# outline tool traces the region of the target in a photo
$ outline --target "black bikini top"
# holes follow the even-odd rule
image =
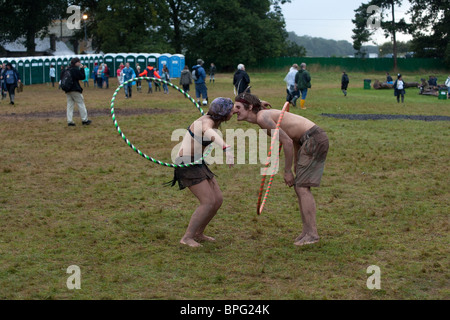
[[[196,136],[192,131],[191,132],[190,125],[187,129],[193,139],[202,144],[202,146],[208,146],[213,142],[211,141],[204,141],[202,137],[200,137]]]

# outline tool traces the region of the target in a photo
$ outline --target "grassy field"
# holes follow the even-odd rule
[[[223,206],[206,231],[218,240],[197,249],[180,246],[179,241],[197,204],[190,192],[162,186],[173,178],[173,171],[153,164],[134,153],[119,137],[108,114],[113,89],[96,91],[92,86],[83,94],[93,122],[91,126],[82,126],[79,116],[74,116],[77,127],[68,127],[64,116],[66,105],[64,93],[47,85],[30,86],[17,96],[15,108],[4,99],[0,105],[0,299],[376,299],[450,299],[449,248],[449,170],[450,122],[429,122],[400,120],[366,121],[350,121],[323,117],[320,113],[364,113],[450,116],[449,101],[418,95],[418,89],[407,89],[406,104],[397,104],[392,91],[363,90],[363,78],[384,80],[384,74],[350,74],[349,96],[345,99],[340,91],[340,72],[312,72],[313,86],[304,111],[297,108],[291,110],[310,119],[326,130],[330,139],[330,149],[321,188],[313,190],[318,209],[319,244],[300,248],[293,245],[294,238],[301,232],[301,220],[294,191],[286,187],[280,174],[276,178],[263,215],[257,217],[255,209],[260,180],[260,165],[238,165],[232,169],[212,164],[225,198]],[[130,100],[125,100],[121,91],[116,104],[119,125],[131,141],[147,154],[169,162],[171,150],[178,142],[170,141],[172,130],[185,127],[200,115],[188,100],[171,89],[169,95],[138,93]],[[284,72],[254,74],[250,72],[254,92],[280,109],[285,99]],[[215,85],[208,85],[211,99],[220,96],[233,97],[232,74],[218,75]],[[77,264],[81,270],[82,290],[68,290],[66,268]],[[381,267],[381,290],[368,290],[366,269],[373,264]],[[120,116],[127,110],[152,108],[172,111],[168,113]],[[238,123],[235,117],[221,129],[256,128],[248,123]],[[429,74],[404,74],[405,82],[418,81]],[[440,74],[438,78],[442,81],[448,75]]]

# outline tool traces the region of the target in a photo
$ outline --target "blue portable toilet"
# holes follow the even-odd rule
[[[176,54],[171,56],[170,61],[172,69],[169,68],[171,78],[179,78],[181,75],[182,67],[183,69],[185,67],[181,65],[181,55]]]
[[[165,53],[166,54],[161,54],[161,56],[159,58],[159,64],[158,64],[159,72],[161,75],[164,65],[168,65],[167,66],[169,70],[170,77],[172,78],[172,73],[171,54]]]

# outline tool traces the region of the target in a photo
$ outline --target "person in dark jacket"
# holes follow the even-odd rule
[[[6,65],[6,69],[2,74],[2,79],[3,79],[6,86],[7,92],[9,93],[10,101],[10,105],[14,105],[15,94],[15,90],[18,86],[18,82],[19,84],[21,82],[19,74],[15,68],[13,67],[11,63],[7,63]]]
[[[311,78],[310,74],[306,69],[306,65],[307,64],[303,63],[300,65],[300,69],[296,76],[295,80],[296,84],[296,89],[301,91],[301,109],[306,109],[305,104],[308,91],[311,87]]]
[[[343,71],[343,74],[341,80],[341,89],[344,94],[344,96],[347,96],[347,91],[349,82],[349,78],[345,71]]]
[[[161,79],[161,77],[151,64],[148,64],[147,68],[141,73],[139,73],[139,77],[144,77],[155,78]],[[151,80],[147,80],[149,88],[148,89],[148,94],[151,93],[152,93],[152,82]],[[156,88],[155,91],[156,93]]]
[[[214,63],[211,63],[210,70],[210,84],[212,80],[213,84],[215,81],[215,76],[217,68],[216,67]]]
[[[84,99],[82,94],[83,90],[78,82],[85,79],[84,67],[81,63],[80,58],[72,58],[70,67],[64,72],[69,72],[72,78],[73,82],[72,87],[66,92],[67,100],[67,118],[68,126],[75,126],[75,123],[73,121],[73,113],[75,102],[77,105],[79,110],[83,125],[90,125],[92,121],[88,119],[88,114],[85,106]]]
[[[204,68],[203,67],[204,62],[201,58],[197,60],[197,65],[192,68],[196,75],[196,79],[194,80],[195,84],[196,92],[196,96],[198,104],[200,104],[200,99],[202,95],[203,100],[202,104],[207,106],[208,102],[208,94],[206,85],[205,81],[206,77],[206,73]]]
[[[190,86],[192,83],[192,76],[187,64],[181,73],[180,80],[180,85],[182,85],[183,89],[185,92],[189,92],[190,90]]]
[[[233,84],[236,90],[236,96],[247,90],[248,93],[251,93],[250,89],[248,89],[250,82],[250,78],[248,74],[247,74],[245,70],[245,66],[243,64],[239,64],[237,68],[239,68],[238,69],[234,75],[233,82]]]

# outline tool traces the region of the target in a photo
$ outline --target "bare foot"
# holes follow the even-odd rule
[[[294,243],[294,245],[301,246],[317,243],[318,243],[320,238],[317,236],[311,236],[307,234],[302,238]]]
[[[302,232],[295,240],[294,242],[298,242],[299,241],[304,237],[305,237],[306,233]]]
[[[182,238],[180,241],[181,244],[190,246],[191,247],[201,247],[202,245],[197,242],[193,239],[188,239]]]
[[[215,238],[207,236],[203,234],[198,234],[200,235],[196,235],[195,238],[198,241],[207,241],[211,242],[215,241]]]

